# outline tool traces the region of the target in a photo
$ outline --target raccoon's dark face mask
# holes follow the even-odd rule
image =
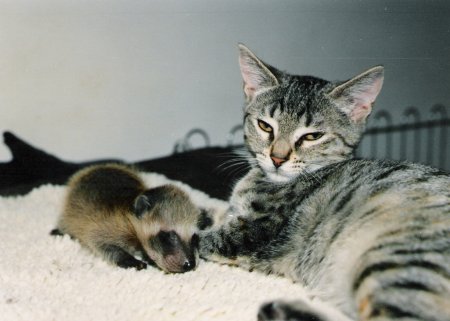
[[[154,259],[156,264],[164,271],[172,273],[178,273],[190,271],[196,268],[198,261],[198,235],[194,234],[189,240],[184,240],[174,231],[160,231],[156,236],[152,237],[149,241],[150,248],[157,253]]]

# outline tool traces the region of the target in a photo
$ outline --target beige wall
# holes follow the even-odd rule
[[[208,131],[213,145],[224,145],[229,128],[241,121],[242,97],[236,43],[244,42],[267,62],[286,70],[304,74],[312,74],[332,80],[348,78],[373,65],[384,64],[386,68],[386,83],[376,108],[396,109],[412,105],[427,109],[436,102],[450,104],[450,7],[446,1],[327,1],[323,0],[281,1],[206,1],[177,0],[167,1],[34,0],[26,1],[0,0],[0,131],[10,130],[34,144],[67,160],[81,160],[105,157],[118,157],[128,160],[139,160],[171,153],[175,142],[191,128],[200,127]],[[0,145],[0,161],[10,158],[6,148]]]

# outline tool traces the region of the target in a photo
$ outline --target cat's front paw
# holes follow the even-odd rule
[[[202,231],[198,234],[199,236],[199,246],[198,248],[200,257],[205,258],[203,259],[208,259],[216,253],[217,253],[217,244],[216,246],[217,240],[216,235],[214,232],[210,231]]]
[[[199,234],[199,256],[205,260],[217,262],[222,264],[233,265],[239,265],[237,260],[237,256],[233,255],[235,253],[230,250],[230,247],[225,245],[218,236],[218,234],[214,232],[201,231]]]
[[[280,301],[275,301],[270,303],[264,304],[260,309],[258,315],[258,321],[327,321],[327,319],[324,319],[317,314],[308,304],[301,301],[290,302]]]

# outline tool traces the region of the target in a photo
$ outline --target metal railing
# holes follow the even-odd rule
[[[400,123],[393,123],[391,114],[384,110],[379,112],[374,115],[373,119],[376,125],[370,125],[365,132],[359,147],[356,152],[356,157],[373,158],[383,158],[405,160],[427,164],[444,169],[450,170],[450,141],[449,137],[450,129],[450,120],[445,105],[437,104],[427,111],[425,120],[417,107],[409,107],[404,110],[403,117],[404,121]],[[378,125],[383,122],[385,125]]]

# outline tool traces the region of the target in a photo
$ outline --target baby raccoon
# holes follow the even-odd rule
[[[202,215],[200,210],[191,201],[187,194],[173,185],[168,185],[147,189],[142,180],[135,171],[122,165],[109,164],[91,166],[76,173],[69,181],[68,192],[63,212],[59,219],[56,229],[50,233],[56,235],[68,234],[72,237],[78,239],[81,244],[117,266],[125,268],[133,267],[139,270],[147,267],[146,263],[157,266],[166,272],[185,272],[195,268],[198,260],[198,225]],[[142,257],[142,261],[134,257],[137,253]]]

